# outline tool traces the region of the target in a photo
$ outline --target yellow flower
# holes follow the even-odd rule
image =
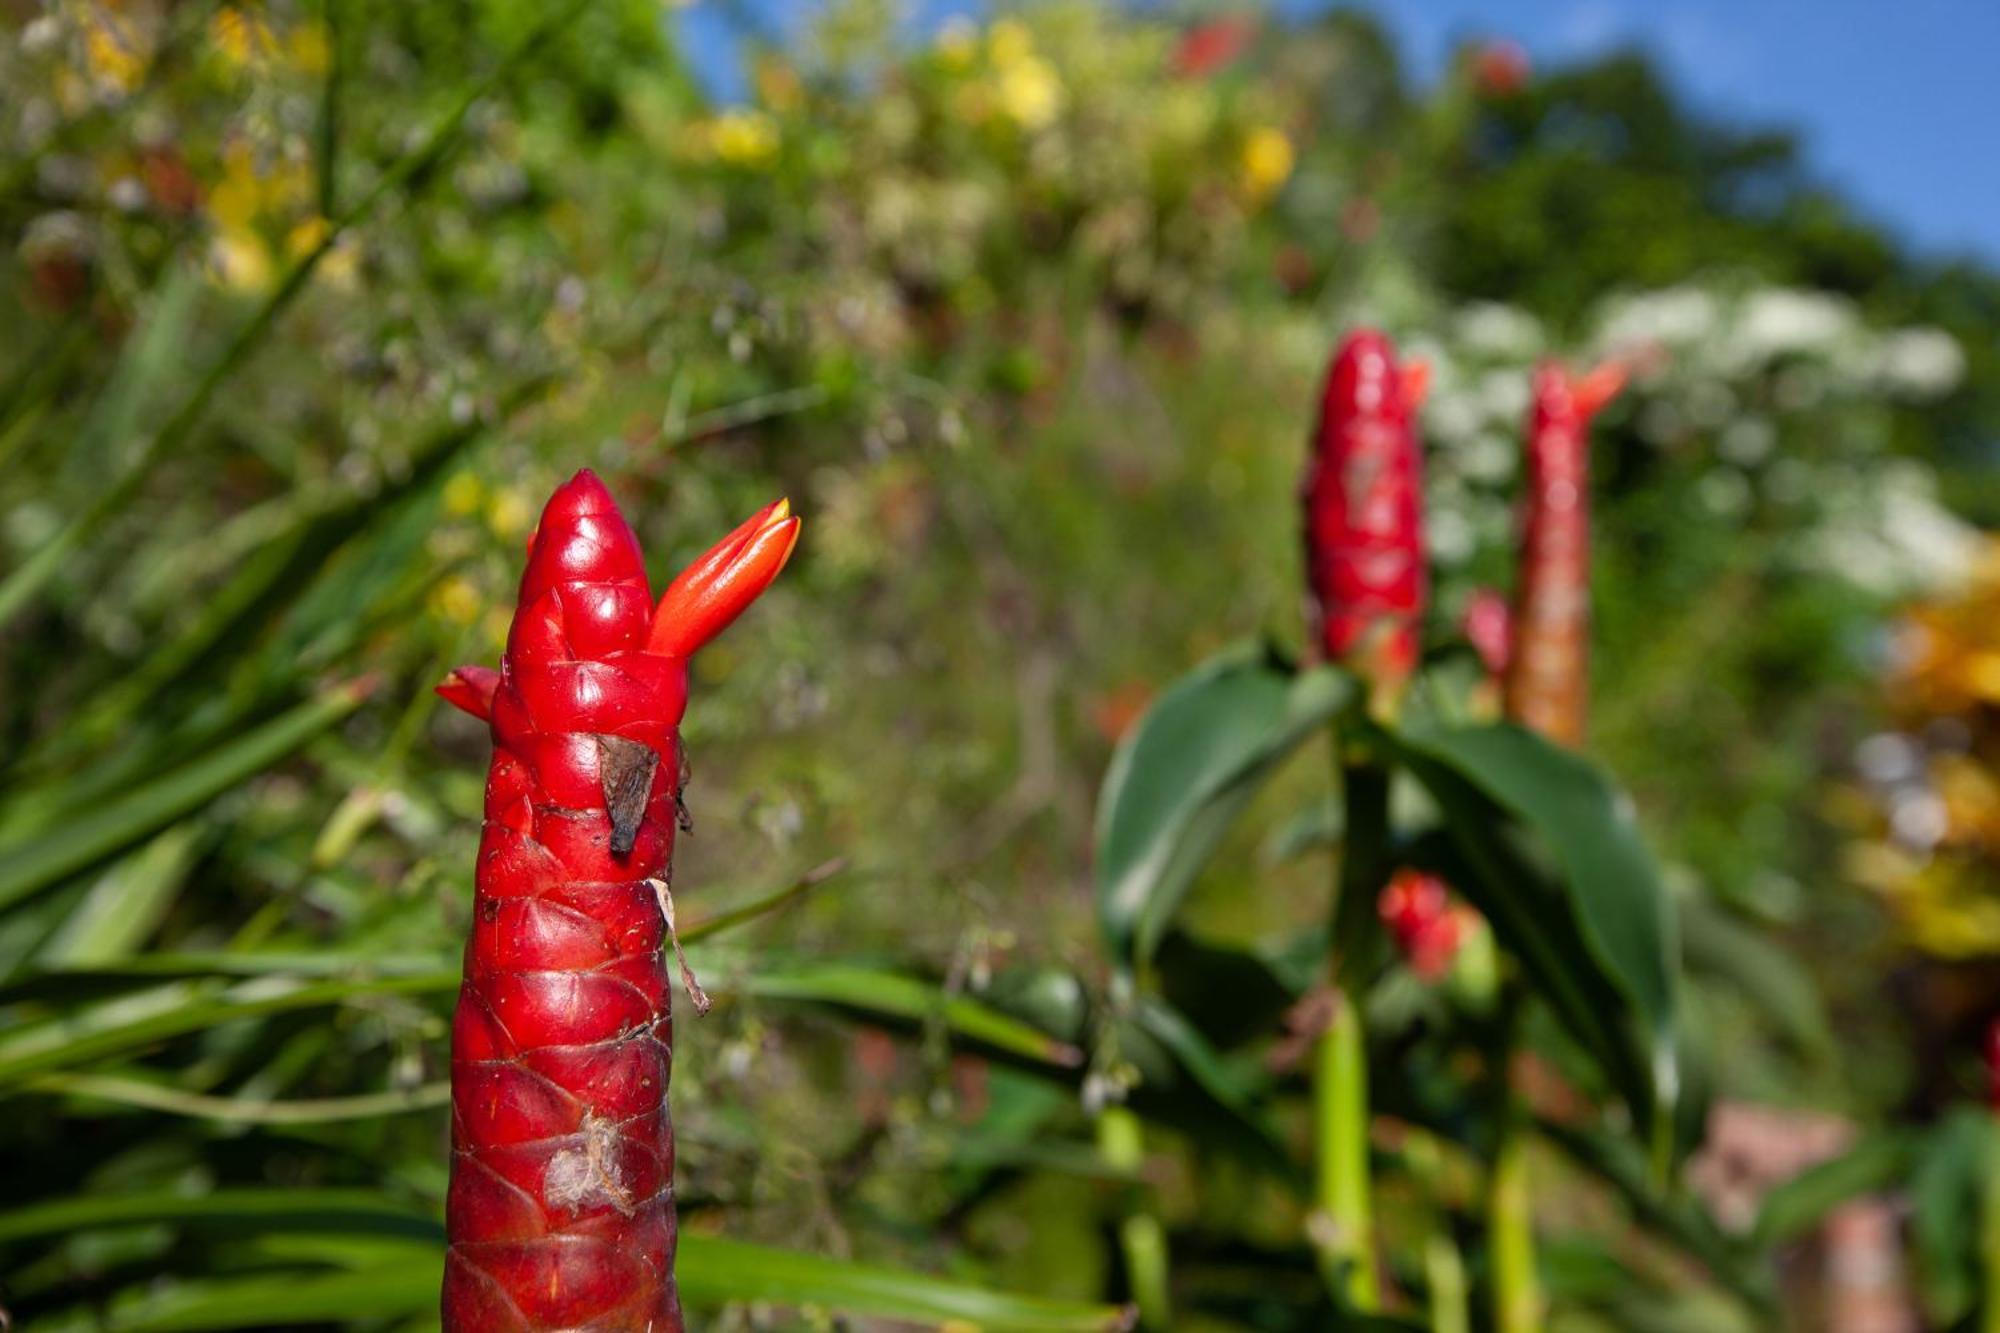
[[[534,516],[532,507],[527,497],[519,489],[509,488],[495,493],[487,508],[487,522],[492,532],[503,538],[512,538],[525,533]]]
[[[308,21],[294,28],[288,36],[287,52],[291,65],[300,73],[315,76],[324,74],[331,60],[331,47],[327,30],[324,25],[316,21]]]
[[[948,21],[940,28],[935,41],[935,49],[941,63],[949,70],[960,73],[970,69],[977,55],[977,28],[970,20],[962,16],[957,16]]]
[[[219,231],[210,247],[210,263],[220,283],[238,291],[262,291],[270,286],[273,276],[273,264],[268,248],[254,232],[245,229],[229,228]]]
[[[143,76],[150,54],[145,35],[131,17],[118,15],[107,9],[99,8],[93,11],[85,31],[85,63],[90,76],[102,89],[125,95],[135,90]]]
[[[1000,105],[1008,116],[1024,128],[1031,130],[1041,129],[1054,121],[1062,109],[1065,92],[1059,77],[1047,61],[1031,55],[1009,64],[1001,71],[998,90]]]
[[[440,582],[433,590],[430,598],[431,608],[434,613],[457,624],[468,625],[478,619],[485,608],[478,590],[470,580],[460,575],[454,575]]]
[[[1033,37],[1028,28],[1018,20],[1002,19],[993,24],[988,35],[988,55],[995,67],[1004,69],[1032,58],[1034,53]]]
[[[230,63],[239,67],[263,60],[275,50],[276,43],[270,28],[261,13],[249,8],[233,5],[226,5],[217,10],[210,23],[210,36],[216,47]]]
[[[442,499],[446,512],[455,517],[463,518],[478,512],[482,505],[484,497],[484,487],[478,476],[470,471],[462,471],[453,475],[443,488]]]
[[[709,144],[718,159],[732,165],[750,167],[765,165],[775,157],[779,144],[778,128],[772,118],[761,111],[738,109],[726,112],[711,123],[708,133]]]
[[[1253,199],[1260,200],[1267,198],[1283,185],[1292,173],[1295,163],[1295,151],[1289,138],[1279,129],[1269,126],[1261,126],[1252,130],[1245,140],[1242,152],[1241,169],[1245,189]]]

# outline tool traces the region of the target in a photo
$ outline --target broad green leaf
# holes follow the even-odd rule
[[[1895,1187],[1908,1177],[1917,1147],[1906,1130],[1888,1130],[1867,1134],[1840,1156],[1810,1168],[1771,1190],[1764,1198],[1752,1233],[1762,1245],[1774,1245],[1801,1238],[1817,1228],[1828,1214],[1851,1199]]]
[[[1679,943],[1673,907],[1632,817],[1629,801],[1588,761],[1514,725],[1414,729],[1395,738],[1415,772],[1441,804],[1449,833],[1488,876],[1487,896],[1525,893],[1528,887],[1502,878],[1515,872],[1495,864],[1494,814],[1502,811],[1532,833],[1539,848],[1556,867],[1554,902],[1537,894],[1536,913],[1560,911],[1573,920],[1586,956],[1559,956],[1548,960],[1568,970],[1593,972],[1616,991],[1646,1036],[1644,1077],[1651,1095],[1634,1110],[1649,1124],[1677,1100],[1679,1088],[1676,1024]],[[1468,801],[1466,787],[1481,799]]]
[[[1699,894],[1687,896],[1678,906],[1686,965],[1691,973],[1710,976],[1740,992],[1758,1016],[1770,1022],[1782,1036],[1805,1054],[1831,1057],[1836,1045],[1817,988],[1810,975],[1792,956],[1730,910]]]
[[[1973,1310],[1980,1297],[1982,1204],[1990,1175],[2000,1168],[2000,1121],[1982,1107],[1960,1106],[1927,1130],[1915,1144],[1914,1163],[1907,1182],[1911,1204],[1911,1229],[1919,1292],[1936,1327],[1950,1327]]]
[[[1178,905],[1235,818],[1278,765],[1299,743],[1358,698],[1350,677],[1326,666],[1295,674],[1258,645],[1244,645],[1209,660],[1167,690],[1129,732],[1116,751],[1099,794],[1095,834],[1095,880],[1100,924],[1116,958],[1127,964],[1148,959],[1171,923]]]
[[[168,829],[106,869],[36,958],[44,966],[61,968],[109,962],[129,957],[157,927],[179,892],[201,842],[200,829],[188,822]]]
[[[287,756],[352,711],[365,695],[361,687],[349,684],[313,699],[105,804],[77,813],[58,826],[0,848],[0,908],[6,907],[133,846],[197,810],[222,793]]]

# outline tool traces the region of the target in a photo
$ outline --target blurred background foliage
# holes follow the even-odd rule
[[[1028,1014],[1034,987],[1104,984],[1088,894],[1091,798],[1113,743],[1159,685],[1233,638],[1300,638],[1295,487],[1319,375],[1341,329],[1374,320],[1433,366],[1424,420],[1439,643],[1474,590],[1507,579],[1527,369],[1539,358],[1627,357],[1637,373],[1598,431],[1595,750],[1626,780],[1681,899],[1722,1094],[1882,1123],[1927,1116],[1975,1088],[1970,1034],[2000,1000],[2000,772],[1995,557],[1979,525],[2000,522],[2000,273],[1919,259],[1812,180],[1788,134],[1709,122],[1635,53],[1542,72],[1503,45],[1472,46],[1438,84],[1416,86],[1367,14],[1194,17],[1054,3],[914,37],[868,0],[833,6],[795,47],[749,49],[749,99],[712,103],[654,4],[16,2],[0,36],[0,556],[0,1080],[8,1207],[140,1191],[191,1199],[246,1186],[365,1191],[421,1214],[443,1195],[445,1018],[477,832],[485,738],[428,694],[449,665],[497,657],[524,537],[551,485],[583,464],[609,477],[663,575],[776,492],[809,517],[793,570],[697,668],[684,914],[709,917],[806,877],[826,880],[796,907],[705,946],[718,1012],[684,1027],[676,1095],[686,1227],[1080,1297],[1116,1296],[1115,1199],[1073,1093],[961,1051],[920,1011],[913,1045],[786,998],[783,960],[877,959]],[[106,1298],[132,1328],[224,1275],[367,1269],[427,1238],[378,1228],[212,1229],[154,1216],[108,1231],[0,1232],[7,1304],[33,1328],[91,1327]],[[1167,1153],[1153,1181],[1169,1221],[1226,1270],[1232,1246],[1290,1244],[1298,1205],[1231,1161]],[[1250,946],[1315,919],[1328,875],[1323,856],[1274,863],[1246,837],[1195,888],[1195,935]],[[1583,1179],[1548,1190],[1552,1289],[1583,1328],[1629,1301],[1587,1244],[1619,1209]],[[1687,1267],[1624,1253],[1707,1328],[1715,1298]],[[1324,757],[1280,783],[1261,832],[1314,794]],[[1248,1294],[1211,1312],[1215,1327],[1289,1328]],[[782,1311],[738,1304],[713,1327],[794,1327]]]

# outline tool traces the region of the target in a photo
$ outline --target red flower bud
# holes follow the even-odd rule
[[[1471,69],[1475,86],[1482,95],[1495,98],[1511,96],[1525,87],[1531,72],[1529,59],[1524,49],[1517,43],[1507,40],[1483,42],[1471,56]]]
[[[1623,366],[1612,362],[1579,378],[1552,362],[1537,369],[1527,428],[1527,488],[1513,620],[1514,638],[1505,687],[1507,716],[1563,745],[1578,745],[1583,740],[1588,701],[1589,561],[1588,504],[1588,429],[1591,416],[1615,395],[1624,380]]]
[[[1239,14],[1202,23],[1188,29],[1177,46],[1169,63],[1173,73],[1183,78],[1201,78],[1218,72],[1236,61],[1246,48],[1255,32],[1255,20],[1247,14]]]
[[[679,1333],[684,1326],[675,1286],[674,1141],[666,1103],[672,1053],[671,991],[662,951],[672,939],[671,861],[679,820],[687,656],[737,615],[774,577],[798,531],[783,502],[768,507],[679,577],[655,609],[637,539],[603,484],[583,471],[552,496],[533,535],[501,669],[460,667],[438,690],[447,700],[490,723],[494,743],[462,989],[454,1015],[451,1066],[453,1160],[446,1204],[444,1333],[613,1328]]]
[[[1421,979],[1434,982],[1448,972],[1464,937],[1463,924],[1459,911],[1453,908],[1444,882],[1436,876],[1406,868],[1397,872],[1378,898],[1378,913],[1406,962]]]
[[[1389,339],[1371,329],[1349,335],[1333,360],[1324,388],[1314,452],[1303,483],[1307,572],[1321,650],[1328,659],[1350,661],[1380,688],[1398,687],[1416,666],[1427,581],[1422,535],[1420,457],[1413,419],[1428,374],[1420,362],[1398,367]]]

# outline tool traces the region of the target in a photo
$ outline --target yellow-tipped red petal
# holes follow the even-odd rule
[[[769,586],[788,560],[800,532],[800,520],[791,513],[788,500],[782,499],[762,509],[682,571],[664,593],[656,609],[647,651],[662,655],[686,658],[719,634]]]
[[[495,697],[502,675],[495,669],[477,665],[466,665],[455,669],[434,688],[438,695],[463,711],[483,721],[490,721]]]

